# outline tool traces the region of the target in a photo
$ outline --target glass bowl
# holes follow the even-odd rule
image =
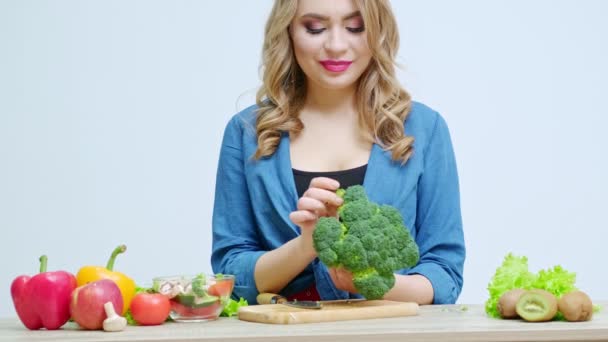
[[[214,275],[198,274],[200,275],[186,275],[157,277],[153,279],[153,286],[154,290],[170,298],[171,306],[170,317],[177,322],[198,322],[214,320],[218,318],[223,310],[224,306],[228,303],[234,287],[234,275],[224,275],[220,274]]]

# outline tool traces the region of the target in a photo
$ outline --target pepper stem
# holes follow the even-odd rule
[[[47,268],[47,261],[48,259],[46,255],[41,255],[39,259],[40,263],[40,273],[46,272]]]
[[[118,254],[120,254],[126,251],[126,249],[127,249],[125,245],[119,245],[119,246],[115,248],[111,255],[110,259],[108,261],[106,268],[107,270],[112,271],[113,269],[115,260]]]

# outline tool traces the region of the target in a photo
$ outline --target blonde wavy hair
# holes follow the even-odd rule
[[[354,0],[361,14],[367,36],[367,41],[372,53],[370,64],[358,80],[357,95],[357,108],[361,129],[366,132],[370,140],[391,152],[392,159],[406,163],[412,153],[414,137],[404,135],[404,124],[411,107],[411,97],[401,86],[395,75],[395,60],[399,45],[399,37],[397,24],[388,0]],[[258,106],[256,128],[258,147],[253,157],[257,159],[274,154],[278,146],[283,132],[299,133],[304,127],[298,116],[306,98],[306,77],[296,61],[289,33],[289,27],[296,13],[298,0],[276,0],[266,24],[261,66],[263,83],[256,95],[256,102]]]

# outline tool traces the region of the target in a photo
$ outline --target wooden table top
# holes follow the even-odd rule
[[[73,323],[66,324],[62,329],[54,331],[28,331],[17,318],[0,319],[0,341],[173,341],[312,341],[318,342],[329,341],[405,341],[409,342],[420,341],[594,341],[608,341],[608,315],[605,302],[599,302],[603,309],[594,315],[593,320],[586,322],[565,322],[529,323],[518,320],[504,320],[489,318],[483,310],[483,305],[441,305],[421,306],[419,315],[409,317],[285,325],[254,323],[241,321],[236,318],[221,318],[215,321],[196,323],[167,323],[160,326],[146,327],[129,326],[125,331],[114,333],[99,331],[82,331]]]

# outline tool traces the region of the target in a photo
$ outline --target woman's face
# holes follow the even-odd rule
[[[371,61],[371,52],[367,43],[365,28],[361,15],[352,0],[299,0],[297,12],[290,26],[290,32],[297,61],[307,78],[309,85],[329,89],[341,89],[354,86]]]

